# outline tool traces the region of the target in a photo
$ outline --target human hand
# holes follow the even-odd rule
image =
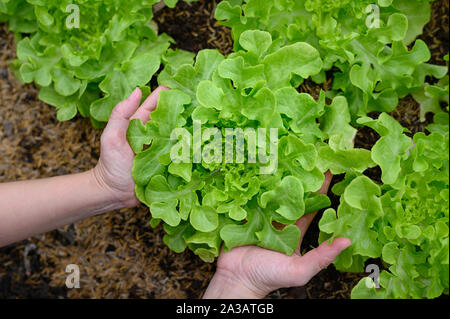
[[[298,247],[292,256],[288,256],[279,252],[269,250],[255,246],[248,246],[236,247],[227,252],[222,251],[218,259],[217,270],[206,291],[203,298],[262,298],[272,291],[284,287],[303,286],[321,270],[328,266],[341,252],[351,244],[348,238],[336,238],[330,246],[327,241],[302,256],[300,252],[300,247],[305,233],[317,212],[305,215],[295,223],[301,229],[301,237]],[[318,193],[326,194],[331,180],[331,174],[327,171],[325,181]]]
[[[135,207],[139,202],[135,195],[135,183],[132,177],[131,173],[133,162],[134,154],[130,146],[127,141],[126,134],[129,124],[132,119],[139,118],[145,123],[150,119],[150,113],[156,108],[159,92],[168,88],[160,86],[151,93],[151,95],[139,106],[142,96],[140,89],[136,88],[129,97],[116,105],[111,114],[108,122],[100,139],[101,145],[99,162],[92,171],[99,186],[107,192],[114,200],[118,202],[119,207]]]

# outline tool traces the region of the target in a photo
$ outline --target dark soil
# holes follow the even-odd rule
[[[214,13],[218,0],[207,1],[189,2],[180,1],[174,9],[166,7],[156,13],[154,18],[158,25],[160,33],[166,33],[172,37],[176,42],[176,47],[196,53],[202,49],[217,49],[224,55],[231,53],[233,44],[230,30],[226,27],[219,25],[214,18]]]
[[[448,63],[443,60],[444,55],[449,54],[449,0],[439,0],[431,3],[432,7],[431,18],[428,24],[424,28],[424,33],[418,37],[425,41],[428,45],[431,52],[431,56],[430,63],[441,65],[448,65]]]
[[[179,254],[170,251],[162,241],[163,231],[160,226],[153,230],[148,224],[149,218],[148,209],[142,205],[136,208],[118,211],[84,220],[77,223],[0,249],[0,298],[200,298],[214,273],[215,264],[204,263],[189,251]],[[41,178],[84,171],[93,167],[98,159],[100,130],[93,129],[89,120],[78,117],[72,122],[57,122],[54,108],[39,101],[37,97],[38,90],[32,85],[19,85],[6,63],[15,57],[15,47],[12,34],[7,31],[6,25],[1,24],[0,32],[0,182]],[[177,47],[194,52],[206,48],[218,48],[224,55],[232,51],[231,35],[228,29],[215,23],[213,17],[216,1],[202,1],[192,3],[179,2],[175,9],[164,8],[155,15],[160,32],[165,32],[175,39]],[[349,298],[351,289],[364,274],[340,273],[331,266],[314,277],[304,288],[281,289],[271,294],[268,298]],[[432,61],[439,64],[444,64],[442,57],[448,50],[448,0],[439,0],[433,3],[433,20],[426,26],[423,38],[431,45]],[[392,115],[413,132],[422,131],[425,125],[418,120],[418,105],[408,96],[400,102],[400,106]],[[79,265],[81,272],[81,289],[65,289],[65,266],[73,263]],[[377,134],[368,128],[359,129],[355,142],[357,147],[370,148],[378,138]],[[319,213],[315,218],[305,238],[302,248],[303,252],[317,245]],[[301,89],[317,98],[320,88],[306,80]],[[366,172],[374,179],[379,179],[380,171]],[[329,192],[335,208],[339,200]],[[333,183],[339,180],[343,176],[334,176]]]

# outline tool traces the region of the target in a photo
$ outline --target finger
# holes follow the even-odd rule
[[[321,187],[318,191],[319,194],[327,194],[328,190],[329,187],[333,176],[330,171],[328,171],[323,175],[325,175],[325,179]]]
[[[109,120],[105,129],[105,132],[115,131],[121,134],[125,134],[129,124],[130,118],[133,114],[139,105],[142,95],[140,88],[136,88],[126,99],[118,103],[112,111]]]
[[[299,228],[301,232],[301,235],[298,247],[297,248],[294,253],[300,255],[300,250],[301,244],[306,233],[306,232],[314,218],[317,213],[317,211],[305,215],[303,216],[295,223]],[[326,194],[328,191],[328,189],[332,179],[332,175],[329,170],[325,174],[325,179],[321,187],[318,191],[318,193],[322,194]]]
[[[317,213],[317,211],[315,212],[309,213],[303,216],[295,223],[300,230],[301,234],[298,246],[294,253],[298,255],[301,255],[300,250],[302,242],[307,231],[310,225]]]
[[[135,119],[137,118],[142,120],[144,124],[150,119],[150,114],[156,107],[158,99],[159,93],[160,91],[165,90],[169,90],[169,88],[162,86],[158,86],[146,99],[136,112],[131,116],[131,119]]]
[[[305,284],[314,276],[333,262],[342,251],[351,245],[351,241],[347,238],[340,237],[342,238],[335,238],[331,244],[328,244],[328,240],[324,242],[316,248],[310,251],[303,256],[292,259],[292,275],[300,286]]]
[[[170,88],[163,86],[160,85],[148,96],[142,105],[143,108],[152,110],[155,108],[156,108],[159,92],[163,90],[170,90]]]

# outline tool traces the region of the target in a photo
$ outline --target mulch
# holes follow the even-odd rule
[[[171,251],[162,243],[163,229],[159,226],[153,230],[149,225],[150,213],[143,204],[136,208],[118,211],[90,218],[54,231],[40,235],[0,249],[0,298],[200,298],[214,273],[215,263],[205,263],[188,250],[180,255]],[[102,131],[92,128],[89,120],[78,117],[69,122],[57,122],[55,109],[37,100],[38,90],[34,85],[21,85],[6,64],[15,57],[15,46],[13,36],[4,24],[0,24],[0,182],[42,178],[85,171],[95,166],[99,155],[99,138]],[[213,17],[216,1],[201,1],[193,3],[180,2],[175,9],[163,8],[154,16],[161,32],[166,32],[176,40],[178,47],[194,52],[204,48],[216,48],[225,54],[231,53],[232,45],[229,29],[215,23]],[[302,288],[281,289],[272,293],[268,298],[349,298],[351,289],[364,274],[340,273],[331,265]],[[448,50],[448,16],[449,0],[440,0],[433,3],[433,19],[426,27],[422,38],[430,45],[433,62],[443,65],[442,57]],[[392,114],[412,131],[423,131],[423,123],[418,122],[418,104],[408,97],[401,101],[399,108]],[[65,284],[66,276],[65,269],[68,264],[78,264],[81,274],[81,289],[66,289]],[[319,213],[305,237],[303,251],[308,250],[317,243]],[[359,147],[370,148],[378,137],[373,132],[361,130],[358,134],[356,142]],[[302,89],[316,95],[319,89],[310,83],[305,83]],[[379,170],[369,174],[374,178],[379,178]]]

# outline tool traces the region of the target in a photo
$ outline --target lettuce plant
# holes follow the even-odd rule
[[[448,292],[449,283],[449,123],[448,113],[439,112],[435,116],[434,123],[427,127],[428,134],[418,132],[411,138],[404,134],[405,129],[396,121],[383,112],[377,120],[362,118],[357,121],[379,132],[381,137],[374,146],[371,153],[373,161],[382,169],[382,186],[363,175],[347,174],[345,180],[334,186],[333,191],[340,196],[341,202],[337,210],[331,209],[326,210],[319,224],[321,230],[320,239],[322,241],[338,236],[346,236],[352,240],[352,245],[339,256],[335,263],[338,270],[364,272],[364,261],[370,258],[380,258],[384,269],[379,276],[380,289],[376,289],[370,278],[363,279],[352,291],[352,298],[434,298]]]
[[[236,246],[252,244],[290,254],[296,249],[300,234],[299,229],[293,224],[304,214],[329,206],[330,202],[327,196],[316,193],[324,181],[324,171],[328,169],[361,172],[374,164],[368,150],[353,149],[353,139],[356,130],[349,125],[350,115],[345,98],[337,97],[327,106],[324,93],[316,102],[309,94],[298,92],[290,85],[294,78],[306,78],[321,71],[322,63],[317,50],[303,42],[281,47],[274,45],[268,32],[251,30],[242,33],[239,40],[243,50],[226,57],[214,50],[201,50],[193,63],[181,64],[177,58],[159,75],[159,82],[173,90],[161,92],[157,108],[152,114],[152,120],[144,124],[139,120],[133,120],[126,134],[136,154],[133,170],[138,198],[150,208],[153,226],[162,220],[166,234],[163,241],[174,251],[182,252],[187,246],[204,260],[212,261],[219,253],[223,241],[227,250]],[[243,152],[243,161],[239,162],[237,151],[231,161],[211,162],[205,158],[195,163],[195,157],[213,144],[210,137],[201,137],[201,147],[188,152],[189,162],[177,163],[170,158],[171,151],[178,140],[171,135],[175,128],[183,128],[193,135],[195,145],[195,123],[201,124],[203,132],[210,129],[226,137],[228,129],[276,129],[277,142],[266,144],[278,150],[277,167],[269,175],[260,172],[269,165],[247,159],[248,151]],[[227,140],[218,142],[219,150],[226,146]],[[281,229],[274,228],[273,221],[285,226]],[[250,140],[245,136],[245,148],[249,149]],[[265,132],[261,139],[269,141],[269,133]],[[325,140],[333,141],[329,146]]]
[[[215,16],[221,23],[232,28],[232,34],[235,40],[234,46],[236,51],[241,48],[237,40],[242,32],[251,29],[268,30],[278,45],[291,44],[300,41],[306,42],[318,49],[324,64],[323,71],[312,79],[321,84],[325,77],[325,71],[330,70],[334,71],[333,92],[328,92],[329,96],[344,94],[349,102],[351,114],[355,117],[365,115],[370,111],[390,112],[398,105],[398,99],[423,88],[426,76],[441,78],[447,73],[447,68],[426,63],[430,58],[430,53],[425,43],[421,40],[414,41],[430,18],[430,6],[427,0],[402,0],[378,1],[374,4],[367,0],[350,1],[346,0],[335,1],[327,0],[277,1],[251,0],[227,0],[219,3]]]
[[[41,89],[39,98],[45,102],[56,107],[58,120],[64,121],[73,118],[78,112],[83,116],[91,118],[94,125],[99,126],[106,122],[113,107],[136,87],[146,85],[160,66],[161,56],[167,49],[173,40],[165,34],[159,36],[150,22],[153,14],[152,6],[157,0],[118,1],[114,0],[76,1],[2,0],[0,5],[1,19],[9,21],[10,28],[18,34],[17,58],[12,64],[19,79],[26,83],[35,82]],[[76,24],[77,14],[79,14],[79,25]],[[30,35],[22,38],[22,32]]]

